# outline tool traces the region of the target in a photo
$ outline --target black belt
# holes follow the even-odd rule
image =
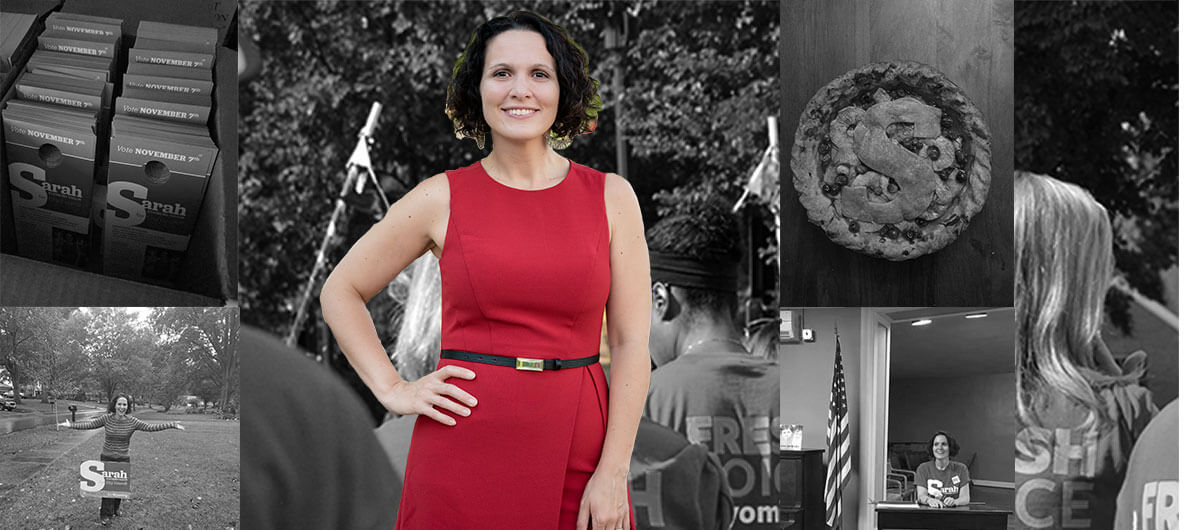
[[[442,359],[450,359],[501,366],[510,367],[520,370],[530,371],[559,370],[586,366],[599,362],[600,355],[596,354],[589,357],[573,359],[535,359],[503,356],[453,350],[442,350],[441,355]]]

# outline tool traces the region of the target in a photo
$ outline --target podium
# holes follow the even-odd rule
[[[780,461],[780,479],[781,483],[780,502],[780,516],[785,530],[821,530],[826,528],[824,521],[825,510],[823,497],[824,493],[825,467],[823,461],[823,450],[781,450]]]

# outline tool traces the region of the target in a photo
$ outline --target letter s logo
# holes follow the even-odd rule
[[[82,491],[93,493],[101,491],[105,485],[105,478],[99,473],[104,470],[104,466],[103,462],[92,460],[81,462],[80,471],[80,475],[84,480],[80,480],[80,487]]]
[[[19,192],[13,195],[14,205],[32,208],[39,208],[45,205],[48,199],[47,193],[40,183],[46,181],[45,169],[26,163],[14,162],[9,165],[10,174],[14,176],[11,185]]]
[[[146,220],[146,211],[141,201],[147,197],[147,188],[132,182],[114,182],[108,186],[107,197],[106,222],[108,226],[137,226]]]

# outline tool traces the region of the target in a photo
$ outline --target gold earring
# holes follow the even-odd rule
[[[562,150],[570,146],[572,142],[570,138],[559,137],[548,131],[545,135],[545,139],[550,148],[554,150]]]

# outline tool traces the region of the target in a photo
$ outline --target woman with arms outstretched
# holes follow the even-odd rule
[[[149,424],[129,415],[131,399],[127,395],[117,394],[111,400],[106,414],[88,421],[76,422],[64,421],[60,426],[81,430],[105,428],[105,439],[101,454],[101,461],[122,462],[130,462],[129,449],[131,437],[134,431],[154,432],[172,429],[185,430],[180,421]],[[120,515],[121,498],[105,498],[101,501],[101,525],[108,525],[113,517]]]

